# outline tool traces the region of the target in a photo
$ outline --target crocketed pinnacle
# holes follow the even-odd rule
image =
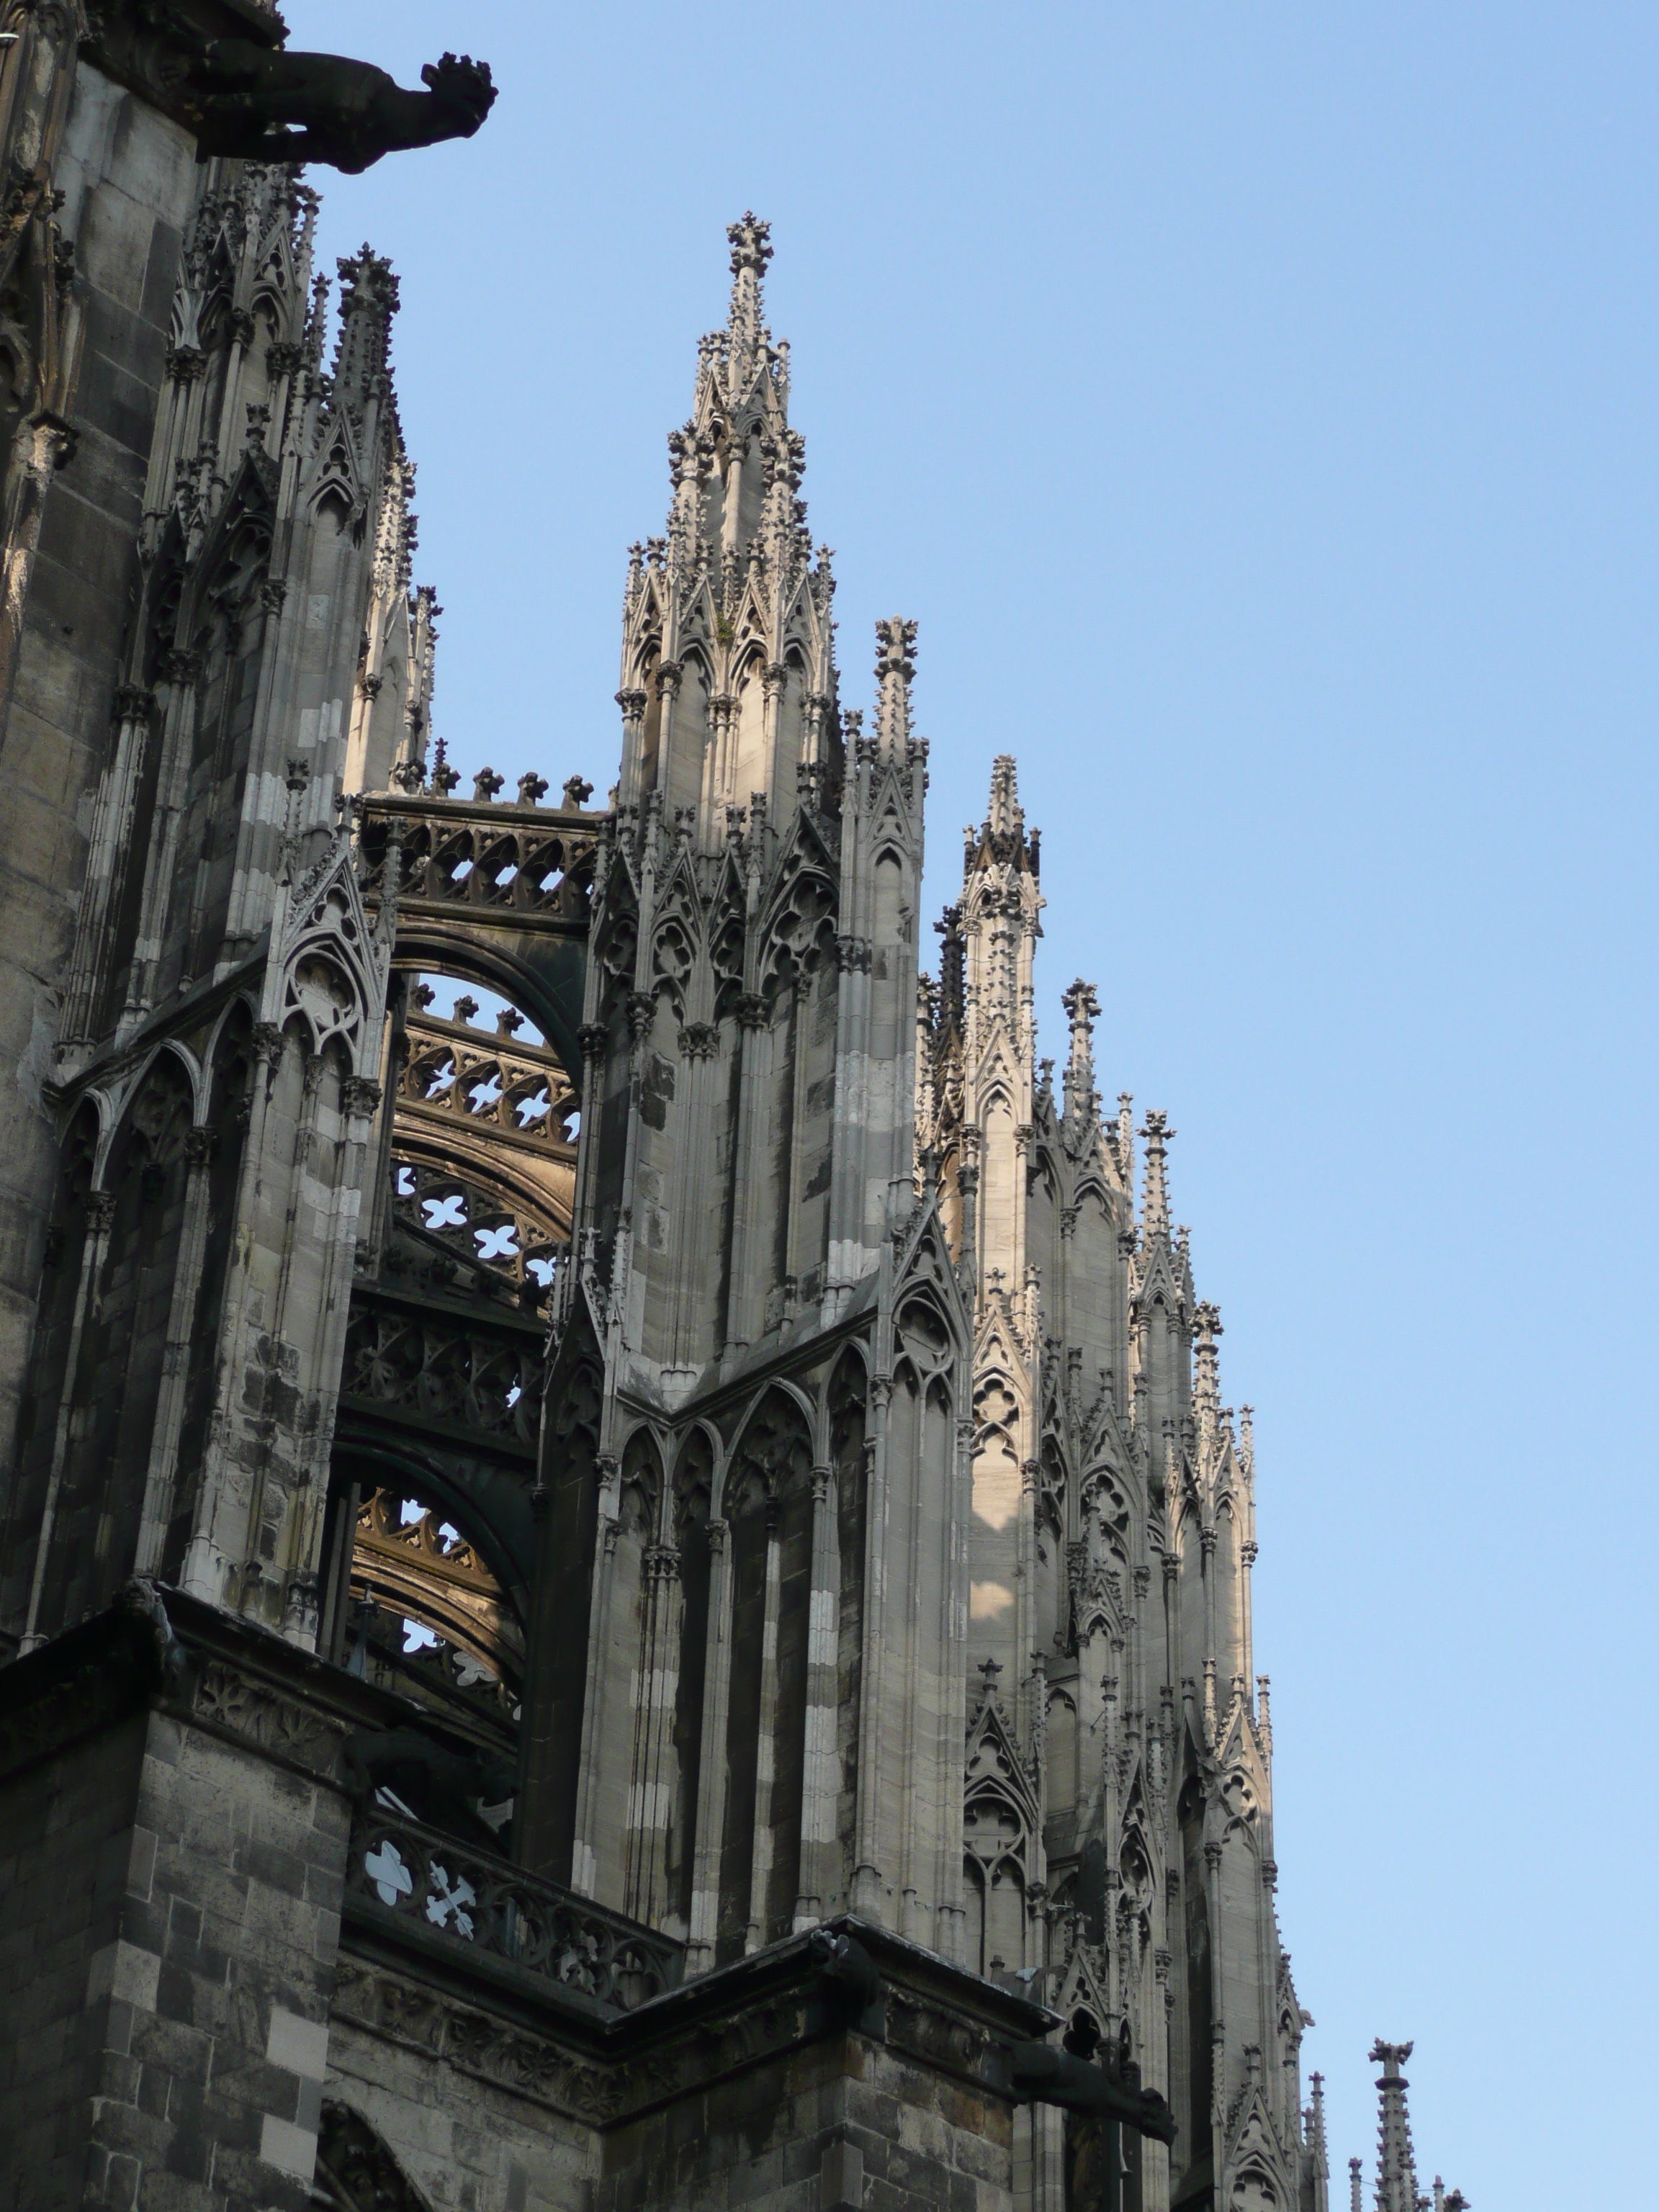
[[[337,266],[341,284],[339,333],[334,363],[333,385],[337,403],[359,420],[369,402],[385,385],[388,364],[391,324],[398,307],[398,283],[389,262],[366,244],[356,256],[338,260]]]
[[[1316,2172],[1322,2180],[1328,2178],[1328,2166],[1323,2092],[1323,2075],[1316,2069],[1310,2075],[1310,2102],[1306,2113],[1306,2140],[1312,2157]]]
[[[1223,1332],[1218,1306],[1206,1300],[1198,1305],[1195,1316],[1197,1332],[1194,1351],[1194,1406],[1200,1432],[1206,1442],[1213,1437],[1222,1421],[1218,1370],[1218,1339]]]
[[[1065,1115],[1068,1124],[1090,1124],[1097,1117],[1099,1106],[1092,1055],[1092,1026],[1101,1010],[1094,985],[1079,978],[1062,996],[1062,1006],[1069,1021],[1070,1048],[1065,1079]]]
[[[1147,1147],[1142,1223],[1143,1241],[1147,1243],[1158,1237],[1169,1240],[1170,1225],[1166,1174],[1166,1143],[1176,1133],[1168,1127],[1165,1113],[1149,1109],[1140,1134]]]
[[[876,736],[882,755],[903,760],[911,738],[909,684],[915,673],[914,656],[917,633],[917,623],[896,616],[878,621],[875,672],[878,687]]]
[[[1412,2054],[1413,2043],[1391,2044],[1377,2039],[1369,2053],[1371,2062],[1382,2063],[1383,2072],[1376,2085],[1379,2094],[1379,2144],[1375,2212],[1419,2212],[1413,2153],[1406,2101],[1407,2082],[1400,2069]]]
[[[768,346],[770,337],[763,322],[763,283],[764,270],[774,252],[769,241],[769,224],[747,210],[739,221],[728,226],[732,284],[727,328],[727,376],[729,389],[735,394],[745,390]]]
[[[1018,837],[1024,834],[1024,817],[1018,799],[1017,763],[1013,755],[997,756],[994,763],[988,825],[994,835]]]

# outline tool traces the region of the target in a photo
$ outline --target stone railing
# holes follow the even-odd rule
[[[476,916],[530,917],[585,931],[603,815],[544,808],[534,803],[498,805],[486,789],[471,802],[426,793],[370,793],[356,803],[365,893],[372,902],[380,896],[394,824],[401,842],[400,896],[404,906],[460,906]],[[521,780],[521,793],[536,780]]]
[[[551,1980],[610,2012],[627,2011],[678,1984],[684,1959],[682,1946],[569,1892],[403,1816],[375,1805],[354,1822],[348,1888],[418,1925]]]
[[[467,1428],[512,1450],[534,1453],[538,1427],[544,1343],[539,1326],[514,1316],[468,1321],[401,1304],[393,1291],[359,1283],[353,1294],[341,1387],[345,1400],[396,1409],[422,1422],[440,1420]]]

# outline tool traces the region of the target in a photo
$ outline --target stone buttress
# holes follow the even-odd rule
[[[1012,759],[996,761],[986,823],[967,836],[962,896],[945,915],[940,978],[924,979],[919,1000],[918,1121],[975,1322],[969,1668],[975,1715],[967,1741],[964,1834],[968,1962],[985,1972],[1022,1973],[1069,2018],[1082,2011],[1167,2094],[1182,2126],[1175,2151],[1140,2145],[1131,2185],[1139,2207],[1294,2203],[1323,2212],[1323,2153],[1307,2138],[1300,2103],[1299,2045],[1304,2026],[1274,1920],[1268,1685],[1253,1680],[1249,1577],[1255,1554],[1251,1422],[1220,1403],[1217,1310],[1195,1299],[1185,1232],[1170,1225],[1165,1116],[1147,1115],[1139,1220],[1129,1098],[1103,1121],[1092,1061],[1097,994],[1080,981],[1063,996],[1070,1037],[1060,1098],[1036,1050],[1032,966],[1042,908],[1038,842],[1018,808]],[[1039,2123],[1033,2134],[1034,2194],[1057,2185]]]
[[[412,482],[388,365],[397,282],[369,247],[340,263],[337,324],[313,258],[316,198],[292,168],[195,159],[188,78],[206,33],[281,43],[260,0],[19,3],[0,52],[15,398],[4,417],[0,1029],[18,1073],[0,1270],[0,1432],[15,1424],[0,1567],[0,1956],[21,1998],[0,2086],[34,2203],[334,2211],[630,2212],[643,2203],[1056,2212],[1077,2197],[1079,2135],[1013,2094],[1010,2045],[1085,2021],[1175,2108],[1176,2150],[1131,2145],[1124,2212],[1326,2207],[1322,2131],[1299,2111],[1300,2012],[1275,1924],[1267,1686],[1253,1676],[1254,1461],[1249,1422],[1221,1404],[1218,1321],[1170,1219],[1164,1123],[1105,1121],[1092,1065],[1097,994],[1074,984],[1061,1096],[1036,1049],[1041,854],[1001,757],[933,981],[918,972],[927,746],[912,727],[915,625],[879,622],[867,711],[842,696],[829,555],[808,538],[786,349],[764,325],[765,223],[733,224],[729,317],[700,347],[691,416],[670,439],[670,520],[627,572],[616,791],[478,770],[469,798],[431,731],[436,599],[410,586]],[[844,1937],[875,1979],[832,1969]]]
[[[6,1607],[27,1647],[106,1602],[129,1574],[152,1574],[304,1638],[314,1635],[320,1522],[362,1193],[380,1145],[380,1069],[393,907],[371,920],[341,817],[351,782],[383,782],[421,716],[422,671],[408,589],[410,483],[386,366],[396,282],[368,250],[341,265],[339,339],[325,369],[326,283],[311,276],[314,197],[288,172],[230,166],[199,197],[182,258],[137,550],[137,584],[95,807],[55,1057],[62,1163],[22,1413],[11,1524],[33,1538],[14,1547]]]
[[[544,1416],[539,1560],[517,1850],[531,1864],[685,1940],[693,1972],[744,1954],[848,1905],[953,1958],[962,1940],[959,1760],[965,1674],[968,1323],[933,1195],[913,1174],[914,1018],[926,747],[910,728],[913,624],[879,624],[872,726],[842,705],[832,648],[829,556],[813,558],[798,491],[805,447],[787,420],[787,362],[760,319],[766,226],[734,225],[729,322],[701,346],[692,419],[669,440],[674,495],[667,536],[634,553],[624,605],[620,803],[595,872],[584,1027],[578,1250],[562,1285]]]

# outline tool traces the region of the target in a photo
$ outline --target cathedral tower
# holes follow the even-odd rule
[[[1253,1682],[1249,1571],[1255,1555],[1251,1426],[1221,1404],[1217,1310],[1195,1297],[1186,1231],[1171,1227],[1166,1116],[1146,1115],[1138,1216],[1134,1127],[1127,1096],[1103,1119],[1094,1065],[1099,995],[1081,980],[1063,994],[1068,1038],[1061,1097],[1036,1048],[1033,967],[1042,908],[1038,842],[1018,807],[1014,761],[996,760],[985,823],[966,836],[963,891],[941,923],[942,973],[921,993],[917,1118],[975,1318],[969,1655],[975,1714],[968,1737],[964,1826],[968,1960],[981,1972],[1034,1972],[1063,2014],[1083,2013],[1168,2096],[1181,2124],[1174,2158],[1150,2142],[1139,2154],[1133,2185],[1144,2208],[1256,2203],[1323,2206],[1323,2152],[1309,2140],[1300,2106],[1298,2049],[1304,2026],[1274,1921],[1268,1685]]]
[[[280,19],[252,0],[27,9],[0,60],[0,137],[34,161],[11,240],[44,380],[0,459],[14,626],[0,632],[8,775],[38,708],[75,721],[77,831],[53,863],[64,927],[31,934],[28,902],[0,872],[0,1013],[11,1035],[36,984],[43,1012],[0,1279],[0,1401],[19,1404],[0,1586],[0,1832],[9,1954],[42,1961],[0,2076],[40,2201],[161,2202],[177,2176],[209,2206],[418,2205],[447,2199],[464,2142],[478,2212],[612,2212],[799,2187],[831,2212],[866,2203],[866,2156],[907,2202],[969,2193],[988,2212],[1066,2212],[1086,2181],[1100,2107],[1025,2101],[1014,2051],[1042,2038],[1098,2051],[1133,2122],[1124,2212],[1327,2212],[1321,2100],[1300,2110],[1301,2013],[1275,1923],[1268,1686],[1253,1674],[1254,1455],[1249,1417],[1223,1404],[1219,1324],[1171,1218],[1166,1118],[1101,1110],[1096,988],[1072,984],[1062,1080],[1036,1053],[1042,852],[1001,755],[931,979],[918,963],[928,748],[913,723],[916,625],[881,619],[862,708],[842,695],[829,556],[809,539],[787,356],[764,322],[765,223],[732,224],[728,319],[699,346],[690,419],[671,438],[667,529],[630,554],[623,607],[619,780],[611,798],[482,769],[469,798],[430,732],[435,599],[411,587],[412,481],[389,368],[397,280],[368,247],[339,264],[337,331],[312,261],[316,201],[295,167],[195,157],[214,62],[197,15],[280,105],[384,78],[339,58],[283,56]],[[76,315],[155,372],[98,532],[75,520],[50,473],[70,459]],[[75,683],[53,635],[76,530],[131,586],[72,599],[97,635]],[[138,281],[100,240],[144,234],[146,336],[93,295]],[[87,268],[54,229],[61,173]],[[88,381],[88,444],[118,413]]]
[[[847,1905],[954,1957],[962,1923],[960,1749],[965,1681],[968,1322],[933,1191],[915,1180],[915,1016],[927,748],[910,725],[915,626],[896,617],[878,624],[871,726],[842,703],[832,648],[828,556],[812,560],[799,489],[805,447],[787,420],[787,356],[761,319],[768,228],[750,216],[732,227],[729,322],[700,346],[692,419],[672,438],[669,531],[632,559],[624,606],[623,769],[617,817],[595,872],[582,1045],[585,1059],[577,1206],[583,1240],[557,1305],[543,1440],[544,1518],[517,1847],[533,1866],[685,1937],[696,1966],[743,1955]]]

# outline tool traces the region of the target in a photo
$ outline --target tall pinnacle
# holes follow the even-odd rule
[[[988,827],[993,835],[1018,838],[1024,831],[1024,817],[1018,799],[1017,762],[1012,755],[1000,755],[994,762]]]
[[[1400,2069],[1412,2053],[1413,2043],[1391,2044],[1377,2039],[1369,2055],[1372,2062],[1382,2064],[1384,2073],[1376,2084],[1379,2094],[1379,2160],[1376,2197],[1376,2212],[1418,2212],[1419,2203],[1413,2154],[1405,2094],[1408,2085]]]
[[[914,656],[917,633],[917,624],[896,616],[878,621],[875,672],[878,687],[876,737],[882,754],[904,760],[910,736],[909,684],[915,673]]]
[[[1069,1123],[1091,1125],[1097,1116],[1099,1103],[1092,1056],[1092,1024],[1101,1011],[1095,987],[1080,978],[1061,996],[1070,1030],[1070,1051],[1065,1081],[1065,1115]]]
[[[1322,2074],[1316,2069],[1310,2076],[1310,2102],[1304,2116],[1306,2142],[1312,2158],[1316,2173],[1322,2180],[1329,2177],[1324,2108]]]
[[[1195,1376],[1194,1384],[1194,1402],[1200,1432],[1207,1438],[1213,1437],[1221,1418],[1218,1340],[1223,1332],[1218,1308],[1212,1302],[1204,1301],[1196,1307],[1197,1340],[1194,1347]]]
[[[1176,1133],[1168,1127],[1166,1114],[1149,1109],[1140,1134],[1146,1142],[1146,1164],[1143,1206],[1143,1240],[1149,1244],[1154,1237],[1169,1238],[1170,1226],[1165,1166],[1167,1142]]]
[[[768,337],[763,318],[763,278],[774,251],[769,242],[769,224],[747,210],[739,221],[728,226],[732,284],[727,329],[729,388],[734,392],[744,391],[751,378]]]

